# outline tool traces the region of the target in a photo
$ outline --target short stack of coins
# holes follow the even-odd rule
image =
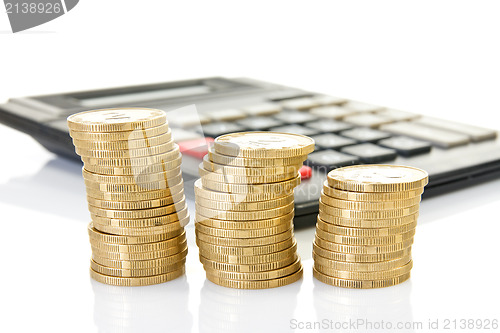
[[[68,118],[68,124],[74,145],[84,164],[82,173],[85,181],[89,209],[92,221],[88,227],[92,253],[90,273],[92,278],[103,283],[122,286],[140,286],[161,283],[174,279],[184,274],[184,266],[187,253],[187,245],[184,227],[190,220],[185,201],[182,176],[180,168],[181,156],[178,146],[174,143],[164,112],[160,110],[137,108],[121,108],[90,111],[74,114]]]
[[[302,267],[293,233],[294,202],[293,189],[300,184],[300,175],[298,171],[308,154],[314,150],[314,141],[308,137],[292,134],[265,132],[245,132],[224,135],[217,138],[199,168],[201,179],[195,183],[196,207],[196,239],[199,250],[200,260],[204,266],[208,280],[221,286],[243,289],[261,289],[283,286],[299,280],[302,276]]]
[[[425,171],[411,167],[391,165],[359,165],[335,169],[330,172],[324,185],[319,204],[319,214],[317,220],[316,237],[313,245],[314,275],[318,280],[328,284],[341,287],[362,289],[386,287],[401,283],[409,279],[413,264],[411,252],[419,210],[421,195],[429,178]]]

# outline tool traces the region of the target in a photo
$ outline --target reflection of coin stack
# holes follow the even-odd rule
[[[302,267],[296,251],[296,244],[293,234],[293,223],[294,209],[293,190],[300,182],[299,169],[306,157],[314,148],[314,141],[310,138],[298,135],[266,132],[245,132],[226,135],[216,138],[213,148],[200,166],[200,178],[195,185],[196,201],[196,232],[201,262],[204,266],[208,280],[223,286],[244,289],[258,289],[282,286],[299,280],[302,275]]]
[[[329,173],[321,194],[315,241],[313,246],[314,276],[320,281],[337,286],[351,288],[374,288],[391,286],[408,280],[413,263],[411,259],[411,247],[417,221],[420,197],[428,180],[427,173],[422,170],[410,167],[386,165],[363,165],[336,169]]]
[[[170,280],[183,275],[187,246],[184,228],[189,219],[183,191],[183,183],[180,169],[181,157],[178,147],[172,140],[165,113],[159,110],[131,108],[89,111],[76,114],[68,117],[68,123],[76,150],[84,162],[83,175],[86,184],[88,201],[92,219],[88,229],[92,248],[91,275],[96,280],[107,284],[133,286],[154,284]]]

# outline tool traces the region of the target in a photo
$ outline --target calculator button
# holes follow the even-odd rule
[[[282,102],[281,103],[282,106],[287,109],[296,110],[307,110],[320,105],[319,103],[312,98],[310,98],[304,97],[306,98],[289,99]]]
[[[383,124],[386,124],[392,122],[389,118],[375,114],[367,113],[364,113],[356,115],[350,116],[344,118],[343,121],[359,126],[371,127],[374,128],[379,126]]]
[[[209,112],[208,114],[210,118],[214,121],[232,121],[245,118],[247,115],[242,111],[235,109],[224,109],[222,110],[214,110]]]
[[[274,103],[262,103],[260,104],[252,105],[241,108],[241,111],[251,116],[258,116],[275,114],[281,112],[282,108],[280,104]]]
[[[308,159],[306,160],[306,164],[313,167],[317,169],[324,169],[325,173],[335,168],[359,163],[359,159],[358,157],[342,153],[332,150],[322,150],[324,151],[314,152],[308,155]]]
[[[338,121],[337,121],[330,119],[325,119],[321,120],[307,123],[304,124],[304,126],[316,129],[323,133],[331,133],[338,132],[349,129],[353,128],[353,125]]]
[[[356,140],[362,142],[373,142],[390,137],[391,134],[377,130],[368,128],[355,128],[350,130],[344,131],[339,134]]]
[[[431,149],[431,144],[428,142],[415,139],[409,137],[401,136],[396,136],[388,139],[380,140],[378,144],[385,147],[395,149],[400,155],[407,156],[411,156],[423,153],[428,153]]]
[[[308,166],[304,165],[299,169],[299,172],[301,176],[301,180],[303,180],[311,178],[312,174],[312,168]]]
[[[313,97],[314,101],[321,105],[339,105],[344,103],[347,102],[347,99],[339,97],[326,95],[321,95]]]
[[[408,112],[395,109],[387,109],[376,112],[377,115],[383,116],[393,121],[402,121],[414,119],[420,117],[420,115]]]
[[[214,122],[203,126],[201,130],[203,135],[209,137],[215,138],[221,135],[237,132],[245,131],[245,127],[239,125],[235,123],[223,122]]]
[[[319,119],[318,118],[318,117],[309,113],[305,112],[293,111],[285,111],[280,113],[273,116],[276,119],[283,122],[283,123],[292,124],[299,124],[307,122],[311,122]]]
[[[444,148],[449,148],[462,145],[466,145],[469,141],[469,137],[465,135],[430,127],[424,126],[416,123],[408,122],[400,122],[398,123],[394,123],[381,126],[382,130],[395,134],[408,136],[430,142],[434,145]]]
[[[271,93],[267,95],[267,99],[272,102],[278,102],[291,99],[296,99],[306,97],[310,97],[314,94],[308,92],[302,91],[297,91],[283,90],[281,91],[276,91]]]
[[[251,130],[267,130],[272,127],[275,127],[284,125],[284,123],[270,117],[252,117],[248,118],[236,121],[236,123],[247,128]]]
[[[171,116],[168,118],[169,124],[172,127],[180,127],[184,128],[202,125],[211,122],[210,118],[204,114],[198,113],[196,114],[188,113],[181,116],[175,115],[177,116]]]
[[[179,149],[181,153],[195,157],[199,159],[203,159],[203,158],[208,152],[208,145],[215,140],[212,138],[201,138],[196,140],[184,141],[179,143]]]
[[[289,126],[284,126],[271,128],[271,131],[276,132],[288,133],[304,135],[310,136],[315,135],[320,133],[320,131],[310,128],[299,125],[287,125]]]
[[[343,105],[344,108],[357,112],[372,112],[379,111],[385,109],[384,107],[379,106],[360,102],[354,101],[349,101]]]
[[[483,128],[444,120],[428,117],[423,117],[413,121],[416,123],[422,125],[455,132],[460,134],[467,135],[472,141],[476,142],[493,139],[497,138],[497,132],[493,130]]]
[[[352,115],[357,113],[358,112],[339,106],[324,106],[320,107],[314,108],[309,111],[310,113],[319,117],[325,118],[336,119],[340,119],[346,116]]]
[[[181,141],[186,141],[203,138],[203,136],[198,133],[180,128],[171,128],[172,133],[172,137],[176,143],[183,142]]]
[[[393,160],[397,157],[397,153],[394,149],[384,148],[371,143],[366,143],[357,145],[345,147],[340,150],[344,153],[346,153],[360,157],[363,162],[368,163],[376,163],[380,162]]]
[[[340,136],[333,134],[324,134],[318,135],[312,137],[315,141],[316,146],[322,149],[337,149],[345,146],[352,145],[357,143],[357,141],[352,139]]]

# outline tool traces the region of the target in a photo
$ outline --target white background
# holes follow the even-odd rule
[[[6,13],[0,13],[0,102],[12,97],[211,76],[244,76],[493,128],[500,129],[500,60],[500,3],[495,1],[177,1],[82,0],[72,11],[56,20],[22,33],[11,34]],[[411,282],[379,291],[356,292],[329,288],[313,282],[311,274],[310,244],[315,230],[300,231],[297,235],[305,269],[303,284],[260,293],[239,293],[205,284],[201,266],[197,261],[191,227],[189,233],[191,243],[187,279],[147,289],[107,290],[90,281],[87,273],[90,250],[86,233],[87,213],[83,186],[77,165],[57,159],[27,136],[0,125],[1,162],[0,167],[0,210],[2,214],[0,284],[3,306],[0,323],[1,331],[102,331],[128,327],[128,331],[213,332],[211,322],[225,323],[222,331],[263,331],[264,326],[275,332],[287,332],[291,318],[302,320],[365,318],[391,320],[419,320],[455,318],[499,318],[498,252],[500,180],[426,201],[422,205],[414,253],[415,266]]]

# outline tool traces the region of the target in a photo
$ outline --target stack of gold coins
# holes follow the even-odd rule
[[[314,275],[317,279],[325,283],[340,287],[366,289],[391,286],[409,279],[412,266],[411,252],[419,209],[419,204],[424,188],[428,181],[428,177],[425,171],[412,167],[389,165],[360,165],[336,169],[330,172],[323,188],[319,206],[315,241],[313,245]]]
[[[201,179],[195,183],[196,207],[196,235],[200,258],[206,271],[207,279],[221,286],[243,289],[259,289],[283,286],[299,280],[302,275],[302,268],[293,233],[294,201],[293,190],[300,182],[298,170],[309,153],[314,150],[314,140],[300,135],[266,132],[245,132],[225,135],[216,138],[212,147],[199,168]]]
[[[164,111],[159,110],[136,108],[122,108],[90,111],[74,114],[68,118],[68,124],[74,145],[84,164],[82,173],[86,184],[88,203],[92,221],[88,228],[92,250],[90,275],[97,281],[113,285],[132,286],[148,285],[165,282],[183,275],[187,248],[184,226],[188,223],[189,217],[185,201],[182,176],[180,168],[181,156],[178,146],[173,142]]]

